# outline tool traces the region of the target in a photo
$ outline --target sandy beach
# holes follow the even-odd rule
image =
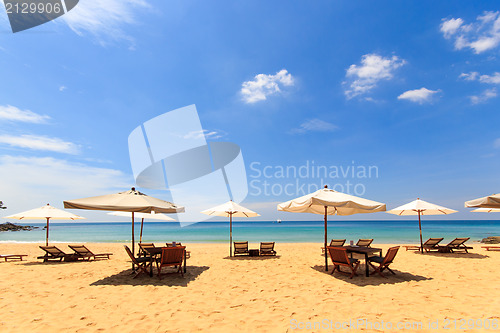
[[[319,243],[295,244],[276,244],[278,256],[274,258],[255,258],[243,257],[228,259],[228,244],[186,244],[191,253],[184,278],[178,275],[167,275],[161,280],[144,275],[132,280],[129,261],[122,244],[91,243],[86,245],[95,252],[113,252],[112,259],[89,262],[43,263],[35,257],[43,254],[37,244],[0,243],[0,253],[29,254],[25,262],[0,262],[0,306],[2,313],[0,320],[0,332],[131,332],[135,331],[152,332],[281,332],[349,331],[372,331],[377,328],[387,331],[399,331],[396,326],[406,325],[405,332],[432,331],[429,327],[452,332],[469,327],[460,319],[482,320],[500,323],[500,292],[496,287],[499,280],[500,251],[487,252],[476,243],[470,254],[431,254],[421,255],[411,251],[400,250],[392,267],[397,274],[386,279],[379,276],[364,277],[364,266],[360,265],[359,275],[351,279],[344,275],[325,273]],[[68,244],[53,244],[66,251]],[[385,253],[389,245],[381,245]]]

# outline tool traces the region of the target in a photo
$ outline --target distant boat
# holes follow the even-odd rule
[[[281,219],[276,219],[278,220],[275,222],[280,223],[283,221]]]

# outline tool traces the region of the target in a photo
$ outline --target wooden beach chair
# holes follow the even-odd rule
[[[274,249],[275,242],[261,242],[260,245],[260,255],[265,255],[276,256],[277,253],[276,252]]]
[[[244,242],[234,242],[234,255],[249,255],[248,246],[248,241]]]
[[[393,261],[400,247],[399,246],[395,246],[388,249],[387,253],[385,257],[375,256],[369,257],[368,259],[368,263],[373,269],[374,267],[374,272],[372,273],[377,273],[381,276],[386,278],[388,278],[381,273],[386,269],[390,271],[391,273],[395,275],[395,272],[390,269],[389,266]],[[372,264],[372,263],[376,263],[380,265],[377,267]]]
[[[128,246],[124,245],[124,247],[127,253],[132,261],[137,267],[137,268],[134,273],[135,273],[134,279],[142,273],[149,274],[148,267],[148,265],[152,271],[152,266],[151,257],[145,256],[136,258]]]
[[[56,260],[60,261],[64,260],[65,261],[76,261],[78,258],[73,254],[68,254],[62,251],[58,248],[54,246],[40,246],[40,247],[44,252],[45,250],[45,254],[46,255],[37,257],[37,259],[43,259],[43,263],[51,260],[57,261]]]
[[[425,242],[423,243],[424,251],[429,252],[433,250],[439,250],[438,244],[445,238],[430,238]],[[411,250],[415,250],[419,251],[421,249],[420,245],[407,245],[403,247],[405,247],[406,251]]]
[[[455,251],[465,251],[467,254],[469,249],[473,249],[473,247],[469,247],[464,244],[464,243],[470,239],[470,237],[468,238],[456,238],[445,246],[439,246],[440,250],[444,250],[444,251],[453,253]]]
[[[373,241],[373,239],[359,239],[357,243],[356,244],[357,246],[366,247],[370,247],[370,246]]]
[[[337,269],[339,273],[350,275],[351,280],[355,274],[357,276],[356,272],[359,266],[360,262],[358,259],[349,258],[347,253],[347,249],[342,247],[329,247],[328,245],[327,249],[330,257],[334,266],[334,267],[331,273],[332,275]],[[351,271],[351,273],[341,271],[340,266],[348,267]]]
[[[186,259],[189,259],[190,257],[191,252],[190,251],[186,251]],[[173,242],[171,243],[166,243],[166,246],[169,247],[173,247]],[[176,242],[176,246],[182,246],[182,243],[180,242]]]
[[[112,255],[112,253],[100,253],[96,254],[91,251],[84,245],[68,245],[68,247],[72,249],[77,257],[83,258],[85,260],[90,260],[92,257],[94,260],[103,259],[109,259],[110,255]]]
[[[155,247],[154,243],[140,243],[138,244],[139,246],[138,257],[147,256],[149,255],[149,252],[145,249],[150,248],[155,248]]]
[[[158,268],[158,278],[161,279],[161,269],[164,267],[170,267],[172,266],[177,267],[176,273],[180,273],[183,277],[184,271],[183,273],[182,265],[184,257],[185,246],[177,246],[173,247],[166,247],[162,248],[162,252],[160,260],[157,264]]]
[[[342,247],[345,243],[346,239],[332,239],[329,246],[332,247]],[[325,252],[325,248],[323,247],[322,247],[322,252],[323,256]]]
[[[5,255],[0,255],[0,259],[2,258],[6,260],[4,261],[13,260],[18,260],[23,261],[23,257],[27,257],[27,255],[23,255],[9,254],[3,254]]]

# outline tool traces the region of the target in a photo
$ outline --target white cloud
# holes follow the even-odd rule
[[[491,75],[481,75],[477,72],[471,72],[469,73],[464,73],[460,74],[459,78],[463,78],[464,80],[471,81],[475,81],[477,80],[482,83],[495,84],[500,84],[500,72],[496,72]]]
[[[456,19],[453,19],[447,20],[442,23],[440,28],[441,32],[443,32],[445,38],[449,38],[454,34],[455,34],[460,27],[463,23],[464,21],[460,18]]]
[[[423,88],[413,90],[409,90],[398,96],[398,99],[403,100],[408,100],[412,102],[420,103],[421,104],[425,102],[430,102],[432,98],[432,96],[438,92],[439,90],[434,91],[428,89],[424,87],[421,87]]]
[[[9,145],[13,147],[23,148],[27,148],[33,150],[49,151],[62,153],[73,154],[79,154],[79,147],[73,143],[64,141],[58,138],[52,138],[43,136],[29,135],[14,136],[12,135],[0,135],[0,144],[5,144]]]
[[[313,119],[307,120],[307,121],[301,124],[299,128],[293,129],[290,131],[293,133],[300,133],[300,134],[313,131],[316,132],[330,132],[335,130],[338,129],[338,126],[320,119],[315,118]]]
[[[8,208],[3,214],[8,215],[38,207],[48,203],[59,208],[63,208],[62,201],[117,192],[130,188],[133,183],[133,178],[118,170],[113,169],[93,167],[86,164],[69,162],[65,160],[46,157],[40,157],[8,156],[0,156],[0,174],[4,175],[2,179],[2,199]],[[105,220],[107,215],[103,213],[94,213],[97,218],[93,221],[100,221]],[[72,212],[87,217],[93,213],[89,211],[80,210]]]
[[[190,132],[182,137],[182,138],[187,139],[198,139],[202,138],[209,139],[217,139],[222,137],[223,135],[222,133],[215,131],[204,130],[206,129],[199,131],[194,131]]]
[[[62,92],[67,89],[67,87],[63,85],[59,87],[59,91]]]
[[[2,119],[6,120],[23,122],[32,123],[45,123],[50,117],[46,115],[40,115],[29,110],[22,110],[16,107],[9,105],[4,106],[0,106],[0,120]]]
[[[151,7],[145,0],[108,0],[104,1],[86,0],[80,0],[77,6],[62,17],[71,29],[81,37],[86,33],[93,35],[101,45],[106,45],[110,41],[126,40],[133,43],[133,38],[127,35],[124,29],[124,25],[136,23],[137,10]]]
[[[376,54],[367,54],[362,56],[361,65],[356,65],[354,64],[349,67],[346,74],[346,78],[351,78],[349,88],[345,90],[345,94],[348,99],[364,94],[375,88],[379,81],[391,79],[395,70],[405,64],[406,62],[396,56],[392,56],[391,58],[385,58]],[[348,82],[344,82],[346,85]]]
[[[281,92],[280,85],[285,86],[294,86],[294,78],[285,68],[273,75],[259,74],[255,76],[253,81],[247,81],[242,83],[241,93],[243,97],[243,100],[247,103],[253,103],[267,99],[267,96],[279,93]]]
[[[481,75],[479,79],[480,82],[492,84],[500,84],[500,72],[496,72],[492,75]]]
[[[478,104],[486,102],[488,100],[497,96],[497,92],[495,88],[491,88],[493,89],[488,89],[484,91],[479,95],[469,96],[470,100],[472,104]]]
[[[458,77],[467,81],[473,81],[478,79],[479,77],[479,73],[477,72],[472,72],[468,73],[461,73]]]
[[[455,38],[454,47],[459,50],[469,47],[477,54],[496,48],[500,43],[500,12],[489,12],[485,12],[481,15],[477,17],[475,22],[465,25],[463,19],[444,19],[440,29],[446,39],[450,39]]]

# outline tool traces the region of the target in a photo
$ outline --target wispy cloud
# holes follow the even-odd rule
[[[315,118],[313,119],[307,120],[307,121],[301,124],[299,128],[292,129],[290,133],[298,134],[302,134],[308,132],[330,132],[334,131],[338,129],[338,126],[320,119]]]
[[[348,99],[367,93],[376,87],[379,81],[392,79],[395,70],[405,64],[406,61],[395,56],[388,58],[383,57],[377,54],[367,54],[362,56],[361,63],[360,65],[353,64],[347,69],[345,85],[349,87],[345,90],[345,94]]]
[[[14,106],[7,105],[5,106],[0,106],[0,119],[22,122],[31,123],[45,123],[50,117],[46,115],[41,115],[33,112],[29,110],[22,110]]]
[[[222,137],[225,133],[223,133],[219,131],[213,131],[205,130],[206,129],[199,131],[192,131],[182,137],[185,139],[198,139],[202,138],[209,139],[217,139]]]
[[[13,213],[34,208],[48,203],[62,209],[62,201],[79,198],[117,192],[129,188],[133,183],[133,178],[119,170],[107,168],[95,167],[87,164],[70,162],[62,159],[47,157],[31,157],[2,155],[0,159],[0,174],[10,176],[2,178],[2,200],[8,204],[9,211]],[[96,222],[107,218],[106,214],[80,211],[76,214],[88,217],[94,214]]]
[[[78,146],[73,143],[62,140],[58,138],[52,138],[43,136],[31,135],[23,135],[19,136],[7,135],[0,135],[0,144],[5,144],[14,147],[21,148],[25,148],[33,150],[48,151],[70,154],[78,154],[80,150]]]
[[[460,50],[466,48],[470,48],[477,54],[496,48],[500,43],[500,12],[487,11],[477,17],[475,22],[466,25],[462,18],[443,19],[440,29],[446,39],[454,39],[454,43],[455,49]]]
[[[103,1],[81,0],[75,8],[62,17],[71,29],[80,36],[84,36],[87,33],[93,36],[100,45],[107,45],[111,41],[125,40],[130,42],[133,49],[134,39],[123,30],[125,26],[131,24],[136,24],[136,18],[138,10],[151,7],[146,0],[109,0]]]
[[[62,92],[66,90],[67,88],[67,87],[63,85],[59,87],[59,91]]]
[[[294,78],[285,68],[273,75],[261,74],[256,75],[253,81],[246,81],[242,83],[241,93],[244,101],[247,103],[253,103],[264,100],[270,95],[276,94],[281,92],[280,86],[294,86]]]
[[[494,98],[497,96],[497,92],[496,88],[490,88],[492,89],[487,89],[484,91],[479,95],[477,95],[469,96],[470,100],[472,104],[478,104],[483,103],[492,98]]]
[[[468,73],[463,73],[458,77],[468,81],[474,81],[478,80],[479,82],[491,84],[500,84],[500,72],[496,72],[491,75],[481,75],[477,72],[472,72]]]
[[[439,92],[439,90],[430,90],[424,87],[423,87],[419,89],[411,90],[407,91],[398,96],[399,101],[400,100],[407,100],[421,104],[422,104],[426,102],[430,102],[432,99],[433,95]]]

